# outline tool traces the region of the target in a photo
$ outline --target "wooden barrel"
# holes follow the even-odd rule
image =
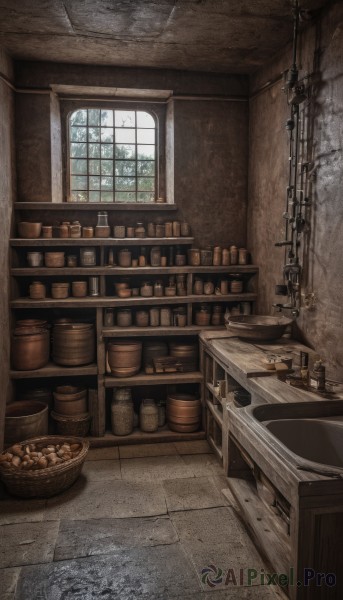
[[[141,367],[142,347],[142,342],[138,341],[124,340],[119,340],[117,341],[113,341],[108,344],[108,362],[111,372],[111,374],[117,377],[125,377],[134,375],[139,372]]]
[[[167,412],[166,410],[168,424],[171,430],[179,432],[191,432],[196,431],[199,427],[201,419],[201,401],[195,397],[189,394],[169,394],[167,400]]]
[[[54,411],[60,415],[77,415],[85,413],[88,411],[87,400],[87,389],[73,386],[59,386],[53,394],[54,398]]]
[[[48,329],[40,328],[20,327],[15,329],[12,339],[11,353],[12,365],[14,369],[23,371],[39,369],[45,366],[49,362],[50,340],[50,335]]]
[[[95,360],[95,342],[94,327],[92,324],[78,323],[60,323],[54,325],[52,337],[52,356],[55,363],[60,365],[73,366],[85,365],[91,363]]]
[[[10,444],[34,437],[48,435],[48,406],[42,402],[26,400],[11,403],[6,407],[5,424],[5,445]]]

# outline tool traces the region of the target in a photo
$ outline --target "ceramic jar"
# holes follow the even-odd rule
[[[137,310],[135,314],[135,323],[137,327],[148,327],[149,325],[149,311],[147,310]]]
[[[220,246],[216,246],[213,250],[213,266],[220,266],[222,263],[222,250]]]
[[[238,252],[238,264],[241,265],[246,265],[247,263],[247,250],[244,248],[240,248]]]
[[[147,226],[147,236],[152,238],[156,237],[156,227],[154,222],[149,222]]]
[[[158,280],[159,281],[155,281],[154,286],[154,296],[159,297],[163,297],[164,295],[164,289],[163,282]]]
[[[37,299],[35,300],[45,299],[46,295],[46,286],[41,282],[35,281],[34,280],[29,287],[29,295],[31,299]]]
[[[204,249],[201,249],[200,253],[201,255],[201,265],[204,266],[212,266],[213,262],[213,252],[211,248],[209,247]]]
[[[160,246],[154,246],[151,248],[150,255],[150,263],[152,267],[160,267],[161,263],[161,251]]]
[[[86,226],[82,227],[82,237],[85,238],[93,238],[94,236],[94,228],[90,226]]]
[[[238,251],[237,247],[233,245],[233,246],[230,247],[230,264],[232,265],[236,265],[238,262]]]
[[[117,225],[115,226],[114,227],[114,231],[113,229],[114,237],[117,238],[125,238],[125,226],[121,225]]]
[[[72,296],[75,297],[86,297],[87,295],[87,290],[88,286],[87,285],[87,281],[73,281],[72,284]]]
[[[73,268],[77,267],[77,256],[75,255],[71,255],[67,256],[67,265],[69,268]]]
[[[204,291],[204,287],[203,280],[200,278],[195,278],[193,289],[193,293],[196,295],[202,295]]]
[[[198,309],[195,313],[195,324],[199,326],[206,326],[210,325],[211,315],[210,308],[206,305],[201,305],[199,311]]]
[[[230,265],[230,250],[226,248],[223,248],[222,253],[222,263],[220,263],[224,266],[226,266]]]
[[[96,266],[96,249],[92,247],[85,247],[80,249],[80,263],[82,267],[91,267]]]
[[[81,225],[79,221],[73,221],[69,228],[71,238],[80,238],[81,236]]]
[[[51,294],[52,298],[57,299],[63,299],[68,298],[69,294],[69,283],[64,283],[60,282],[58,283],[52,283],[51,288]]]
[[[181,235],[181,225],[180,221],[173,221],[173,225],[172,223],[173,229],[173,237],[180,237]]]
[[[172,310],[168,307],[161,307],[160,312],[160,325],[163,327],[167,327],[171,326],[172,314]]]
[[[132,313],[131,309],[124,309],[124,308],[117,311],[117,325],[120,327],[128,327],[132,326]]]
[[[158,327],[160,324],[160,308],[156,307],[151,307],[149,310],[149,318],[150,326],[153,327]]]
[[[183,237],[189,237],[191,234],[191,230],[190,226],[188,222],[182,221],[180,225],[181,235]]]
[[[214,285],[212,281],[210,280],[208,280],[204,282],[204,294],[207,295],[212,295],[214,292]]]
[[[153,296],[153,286],[151,282],[144,282],[141,284],[140,291],[140,295],[143,297],[149,297]]]
[[[190,249],[188,249],[188,264],[192,266],[200,266],[201,262],[201,260],[200,249],[192,248]]]
[[[43,253],[41,252],[28,252],[26,256],[29,267],[41,267],[43,264]]]
[[[44,262],[46,267],[51,268],[60,268],[64,267],[65,263],[65,253],[63,252],[45,252],[44,257]]]
[[[173,222],[169,222],[169,221],[164,224],[165,226],[165,237],[169,238],[173,237]]]
[[[134,234],[136,238],[144,238],[146,237],[146,233],[145,228],[143,225],[143,223],[137,223],[136,228],[135,226]]]
[[[233,279],[230,286],[231,288],[231,293],[242,293],[243,291],[243,281],[238,279]]]

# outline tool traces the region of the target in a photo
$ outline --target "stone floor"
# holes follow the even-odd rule
[[[228,485],[222,469],[205,441],[195,441],[90,450],[82,475],[73,487],[61,495],[49,500],[15,500],[2,491],[0,502],[1,543],[0,548],[0,600],[135,600],[208,600],[241,599],[264,600],[281,598],[275,587],[262,586],[256,579],[251,587],[248,581],[248,569],[267,569],[237,515],[232,502],[220,492]]]

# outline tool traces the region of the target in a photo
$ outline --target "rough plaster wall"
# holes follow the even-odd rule
[[[197,242],[203,244],[212,242],[246,244],[246,216],[248,137],[248,102],[200,101],[187,101],[175,100],[175,201],[180,209],[180,216],[191,221]],[[178,72],[98,68],[75,65],[57,65],[41,63],[16,63],[16,86],[45,87],[51,83],[70,85],[90,85],[166,89],[172,89],[174,94],[231,95],[247,95],[247,81],[246,77],[215,75],[203,76],[199,74]],[[18,182],[18,199],[24,201],[51,201],[49,96],[34,94],[19,94],[17,101],[16,131]],[[211,211],[211,218],[209,224],[209,206]]]
[[[314,292],[317,298],[316,309],[309,311],[302,307],[297,323],[299,335],[325,358],[328,375],[343,382],[343,352],[342,333],[343,311],[342,295],[343,249],[342,227],[343,209],[342,201],[343,169],[342,149],[343,139],[343,5],[337,2],[328,14],[324,14],[320,22],[310,27],[302,36],[300,47],[301,52],[299,64],[306,70],[312,71],[315,56],[320,56],[319,79],[315,92],[315,105],[313,125],[313,158],[316,170],[308,245],[304,254],[303,292]],[[287,135],[283,127],[289,114],[280,83],[250,100],[250,166],[248,238],[257,263],[261,266],[259,312],[270,315],[272,303],[281,299],[274,295],[274,285],[282,280],[283,250],[272,247],[275,241],[283,238],[283,224],[282,214],[285,204],[285,188],[287,180]],[[263,71],[259,71],[251,85],[255,89],[288,67],[291,61],[289,52],[285,52]],[[321,50],[315,55],[316,48]]]
[[[0,448],[2,448],[3,438],[3,429],[1,425],[4,421],[5,406],[10,394],[9,369],[9,341],[10,337],[9,326],[9,250],[8,241],[10,236],[12,213],[12,205],[14,192],[13,187],[14,180],[13,175],[13,94],[9,87],[0,79],[0,159],[1,165],[0,188],[0,209],[1,213],[0,224],[0,267],[2,291],[0,298],[0,327],[1,331],[0,342],[0,381],[1,389],[0,414]],[[8,78],[12,77],[10,60],[0,49],[0,72]]]

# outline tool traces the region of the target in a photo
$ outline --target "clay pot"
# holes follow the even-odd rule
[[[118,265],[121,267],[131,267],[132,261],[132,252],[127,249],[123,249],[119,251],[118,256]]]
[[[37,299],[37,300],[41,299],[45,299],[46,295],[46,286],[41,282],[36,281],[38,282],[32,282],[32,283],[29,287],[29,295],[31,299]]]
[[[132,313],[131,309],[123,309],[117,311],[117,326],[122,327],[130,327],[132,324]]]
[[[32,239],[39,238],[41,234],[42,227],[42,223],[30,222],[19,222],[18,225],[18,231],[19,237],[23,238]]]
[[[111,341],[108,346],[108,363],[111,370],[111,374],[117,377],[121,377],[132,376],[139,372],[141,366],[142,346],[142,342],[127,340]]]
[[[54,325],[52,339],[53,337],[52,352],[53,359],[56,364],[68,366],[79,366],[88,364],[93,362],[95,358],[95,342],[94,327],[92,324],[78,323],[62,323]]]
[[[118,297],[123,299],[131,297],[132,293],[131,289],[127,288],[120,288],[122,289],[118,289],[117,296],[118,294]]]
[[[87,282],[85,281],[73,281],[72,284],[72,296],[75,297],[83,297],[87,296]]]
[[[149,325],[149,314],[148,310],[137,310],[135,314],[135,325],[138,327],[148,327]]]
[[[15,329],[12,339],[11,356],[12,354],[12,365],[14,369],[26,371],[39,369],[43,367],[48,363],[49,359],[50,336],[48,329],[38,328],[20,327]]]
[[[201,262],[201,260],[200,249],[192,248],[188,250],[188,264],[192,266],[200,266]]]
[[[65,263],[65,253],[63,252],[47,252],[44,254],[44,258],[45,266],[49,268],[60,268],[64,267]]]
[[[52,298],[57,299],[64,299],[68,297],[69,295],[69,283],[53,283],[51,287],[51,294]]]
[[[124,289],[128,289],[129,287],[129,283],[125,281],[126,282],[122,281],[124,282],[117,282],[114,284],[115,290],[116,295],[118,295],[119,290]]]
[[[5,424],[5,444],[11,444],[23,440],[33,438],[37,436],[43,436],[48,434],[48,406],[44,403],[32,400],[15,401],[6,407]]]
[[[41,267],[43,264],[43,253],[41,252],[28,252],[27,255],[27,260],[29,267]]]

